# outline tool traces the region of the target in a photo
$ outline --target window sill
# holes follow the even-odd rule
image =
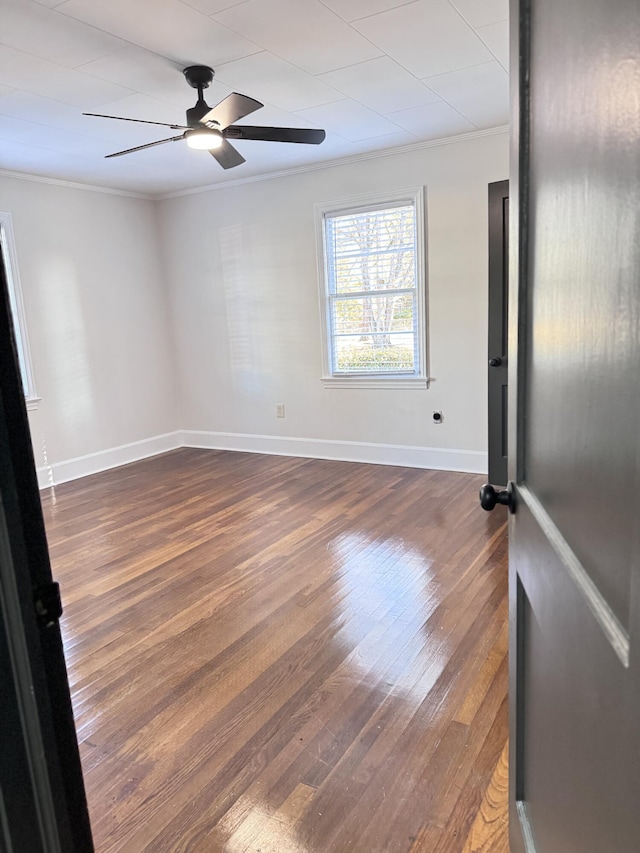
[[[321,381],[324,388],[381,389],[390,389],[397,390],[401,389],[424,390],[429,387],[429,382],[428,378],[404,377],[360,377],[356,376],[348,377],[339,377],[323,377]]]
[[[25,398],[27,411],[32,411],[37,409],[40,402],[42,398],[38,397]]]

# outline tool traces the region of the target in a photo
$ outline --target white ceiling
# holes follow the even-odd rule
[[[508,0],[175,0],[0,0],[0,169],[150,194],[162,194],[505,125],[508,121]],[[105,161],[105,154],[176,134],[170,129],[82,116],[83,110],[179,124],[198,96],[183,79],[182,68],[194,64],[211,65],[217,74],[205,97],[211,107],[234,90],[261,100],[266,106],[244,120],[247,124],[326,128],[326,142],[316,146],[247,141],[234,143],[248,162],[226,172],[205,152],[191,150],[181,141]]]

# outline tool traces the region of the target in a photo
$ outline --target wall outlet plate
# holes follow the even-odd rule
[[[285,407],[283,403],[280,403],[276,404],[276,417],[280,418],[284,418],[285,416]]]

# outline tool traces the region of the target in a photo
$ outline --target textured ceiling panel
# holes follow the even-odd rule
[[[478,33],[485,43],[505,69],[509,69],[509,30],[507,20],[501,22],[478,28]]]
[[[344,95],[326,82],[303,71],[299,68],[267,51],[263,51],[245,58],[221,65],[216,70],[216,79],[223,82],[234,90],[240,92],[251,91],[251,95],[261,101],[271,103],[280,108],[291,111],[305,109],[342,99]]]
[[[361,18],[368,17],[393,8],[413,2],[415,0],[324,0],[324,4],[338,15],[344,20],[350,22]]]
[[[4,45],[0,44],[0,84],[9,86],[21,91],[27,91],[80,107],[90,109],[123,96],[130,94],[131,90],[111,83],[98,80],[81,72],[63,67],[59,65]]]
[[[173,62],[142,48],[126,45],[122,49],[81,66],[79,70],[91,76],[127,87],[132,87],[138,92],[176,104],[184,111],[191,94],[185,85],[181,63]],[[220,87],[219,91],[212,97],[213,102],[228,93],[224,87]]]
[[[509,83],[507,74],[497,60],[480,66],[476,66],[425,79],[425,83],[444,100],[480,129],[508,123]]]
[[[472,27],[478,27],[503,21],[508,19],[508,14],[509,0],[451,0],[452,4]]]
[[[354,26],[368,38],[415,75],[421,78],[488,61],[494,58],[479,37],[446,0],[417,0],[417,2],[355,22]]]
[[[242,4],[219,14],[214,18],[268,50],[281,56],[312,74],[319,74],[381,55],[383,52],[316,0],[249,0]]]
[[[73,68],[97,58],[113,52],[124,46],[122,41],[83,23],[61,17],[56,11],[21,0],[4,0],[0,22],[0,38],[3,44],[67,67]]]
[[[401,128],[351,98],[299,112],[300,115],[320,126],[330,129],[335,133],[352,141],[357,141],[398,132]]]
[[[322,75],[322,79],[344,94],[358,101],[373,110],[382,114],[423,105],[439,100],[438,96],[396,62],[385,56]]]
[[[460,134],[474,130],[474,126],[450,105],[443,102],[440,102],[391,114],[390,117],[394,122],[419,138],[428,139],[433,139]]]
[[[207,16],[176,0],[91,0],[67,0],[55,11],[93,25],[101,30],[185,64],[200,62],[208,64],[225,62],[258,51],[256,45]]]

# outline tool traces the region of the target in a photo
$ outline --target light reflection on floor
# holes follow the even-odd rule
[[[364,533],[336,537],[328,547],[335,561],[342,599],[337,611],[344,622],[342,630],[347,640],[353,641],[354,648],[347,662],[358,669],[358,681],[365,672],[373,682],[383,677],[393,689],[395,695],[405,695],[421,702],[446,663],[449,650],[446,644],[426,630],[427,621],[439,603],[439,586],[430,560],[401,538],[376,538]],[[400,623],[406,627],[402,639],[396,641],[396,656],[389,662],[385,641],[389,629],[396,628]],[[360,641],[363,627],[370,630],[364,640]]]
[[[401,538],[388,537],[380,538],[362,532],[339,535],[328,544],[327,549],[333,565],[336,588],[336,599],[333,642],[342,643],[352,649],[336,673],[337,679],[343,676],[357,684],[367,683],[377,691],[381,707],[385,702],[403,700],[407,702],[406,712],[409,717],[423,702],[445,667],[450,650],[440,628],[430,631],[426,623],[438,605],[438,585],[430,560]],[[299,838],[296,829],[315,792],[315,788],[299,783],[287,800],[277,808],[269,807],[268,797],[260,797],[260,780],[257,780],[220,821],[219,830],[227,836],[224,845],[225,853],[244,853],[255,848],[263,853],[307,853],[311,849],[304,838]],[[326,737],[338,742],[340,732],[332,733],[324,722],[318,718]],[[399,636],[398,627],[404,627]]]

